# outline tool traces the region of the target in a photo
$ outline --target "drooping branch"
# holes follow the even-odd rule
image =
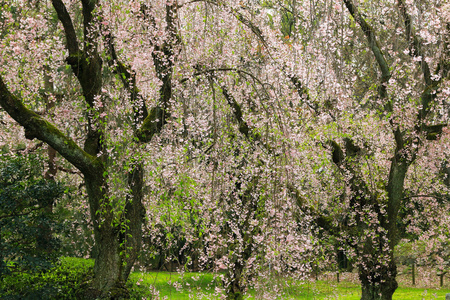
[[[246,26],[251,29],[251,30],[255,35],[263,44],[266,48],[267,50],[269,49],[268,44],[260,29],[249,20],[241,13],[235,9],[231,9],[231,13],[236,17],[236,19]]]
[[[263,86],[263,84],[260,79],[259,80],[256,76],[249,72],[238,68],[228,67],[213,68],[203,69],[200,67],[195,67],[198,71],[194,73],[189,77],[184,78],[180,80],[181,84],[189,80],[193,77],[194,77],[207,74],[212,74],[216,72],[225,72],[230,71],[235,72],[242,75],[242,74],[247,75],[257,82],[262,86]]]
[[[309,95],[309,92],[305,85],[303,85],[299,78],[294,74],[290,74],[286,71],[286,67],[283,65],[282,69],[287,77],[289,78],[291,82],[294,86],[300,98],[304,100],[308,107],[310,107],[314,112],[318,113],[318,108],[317,104],[313,103],[312,102]],[[269,56],[272,57],[270,54],[270,49],[268,43],[266,39],[263,35],[261,30],[256,25],[235,9],[231,9],[232,13],[237,19],[239,21],[246,26],[251,29],[256,36],[263,44],[269,52]]]
[[[194,0],[182,4],[180,7],[188,4],[200,2],[203,2],[222,7],[229,11],[234,17],[244,25],[249,28],[258,39],[268,50],[269,46],[263,34],[259,27],[257,26],[247,18],[240,12],[235,8],[230,7],[225,1],[217,0],[218,1],[210,0]]]
[[[228,90],[226,86],[222,84],[218,84],[224,97],[228,104],[238,124],[238,130],[250,141],[254,143],[258,143],[270,152],[272,152],[272,150],[269,145],[268,145],[262,141],[262,137],[259,133],[255,132],[255,128],[251,128],[248,124],[244,119],[241,107],[240,105],[233,96]],[[207,69],[199,71],[193,74],[193,76],[198,76],[204,74],[213,81],[217,83],[216,77],[213,75],[217,71],[233,71],[239,74],[243,74],[247,75],[257,82],[262,86],[265,86],[258,78],[249,72],[235,68],[218,68],[214,69]]]
[[[84,151],[71,139],[66,136],[53,125],[40,116],[24,106],[20,100],[12,94],[9,91],[1,76],[0,77],[0,104],[10,116],[18,122],[25,130],[25,135],[28,139],[32,139],[36,138],[47,143],[57,151],[84,174],[89,173],[96,165],[95,158]]]
[[[305,86],[295,74],[287,74],[287,75],[291,82],[294,86],[296,90],[298,95],[302,101],[300,102],[305,103],[306,103],[308,107],[309,107],[317,114],[319,114],[319,108],[317,104],[311,101],[308,88]]]
[[[223,95],[231,109],[232,112],[239,126],[238,130],[251,142],[257,142],[264,146],[270,153],[272,151],[267,144],[263,143],[261,135],[259,133],[255,133],[255,129],[250,127],[244,119],[241,107],[234,97],[229,92],[225,85],[219,85]],[[262,86],[265,86],[258,78],[249,72],[236,68],[228,68],[228,67],[208,69],[203,69],[200,67],[196,67],[197,72],[193,73],[191,77],[184,78],[180,81],[183,83],[194,77],[205,75],[209,78],[211,82],[217,82],[216,78],[214,74],[217,72],[225,72],[232,71],[237,73],[241,75],[243,74],[248,76],[257,82]]]
[[[379,96],[383,99],[387,98],[387,84],[391,76],[388,64],[377,40],[374,30],[365,20],[352,1],[353,0],[343,0],[347,8],[351,15],[354,19],[360,26],[366,37],[370,48],[375,57],[381,71],[381,83],[379,89]]]
[[[270,52],[269,45],[267,41],[259,27],[237,10],[229,7],[225,3],[220,1],[202,0],[195,0],[188,2],[184,3],[183,5],[190,3],[200,2],[204,2],[224,7],[228,9],[236,19],[251,30],[261,43],[265,46],[267,51],[269,51],[269,55],[271,58]],[[289,74],[286,70],[285,65],[281,68],[294,86],[299,96],[314,112],[319,113],[317,104],[310,102],[309,90],[303,85],[298,77],[294,74]],[[235,68],[218,68],[216,69],[212,69],[204,70],[194,73],[193,76],[197,76],[202,74],[211,72],[216,71],[234,71],[238,73],[242,73],[251,76],[254,80],[255,78],[251,73]],[[186,77],[181,82],[188,80]]]
[[[220,86],[220,87],[224,96],[232,111],[232,112],[236,119],[238,123],[239,127],[239,131],[248,139],[254,141],[261,141],[261,135],[258,133],[254,133],[254,130],[251,129],[243,118],[243,116],[242,111],[240,106],[232,95],[229,93],[227,88],[223,85]]]

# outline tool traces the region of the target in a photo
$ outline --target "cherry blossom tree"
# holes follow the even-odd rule
[[[321,181],[305,175],[310,181],[292,185],[292,191],[299,199],[299,205],[307,212],[315,216],[317,225],[330,231],[333,235],[343,237],[341,246],[355,255],[363,291],[363,299],[390,299],[397,286],[395,281],[396,269],[393,257],[393,250],[399,239],[399,211],[412,199],[408,196],[410,188],[422,180],[411,175],[410,167],[423,163],[423,155],[433,147],[442,149],[446,144],[448,117],[448,34],[447,6],[436,3],[426,5],[413,2],[355,3],[351,1],[317,2],[315,6],[296,1],[265,4],[291,19],[291,57],[296,54],[304,62],[288,64],[294,70],[290,78],[303,100],[302,109],[310,110],[312,122],[318,128],[311,128],[312,133],[329,152],[329,158],[320,157],[324,153],[316,148],[315,165],[309,174],[320,173]],[[428,161],[434,173],[426,173],[433,178],[439,176],[434,166],[441,163],[442,152]],[[426,195],[433,195],[433,191],[446,190],[444,185],[436,183],[428,185]],[[302,3],[304,9],[300,12],[294,8]],[[328,204],[319,200],[329,198]],[[302,198],[303,189],[309,190]],[[429,20],[422,22],[425,14]]]
[[[182,245],[175,257],[184,255],[184,262],[196,261],[197,266],[225,271],[224,288],[230,299],[240,299],[249,284],[259,285],[253,275],[268,276],[270,272],[302,274],[309,270],[305,263],[312,250],[311,232],[326,230],[339,239],[357,262],[364,299],[391,299],[397,285],[393,251],[400,238],[399,215],[412,199],[423,199],[443,187],[437,175],[448,137],[449,55],[449,6],[437,1],[330,1],[132,1],[54,0],[50,2],[18,0],[2,4],[0,50],[0,105],[9,117],[1,117],[11,123],[10,116],[20,125],[8,130],[13,134],[21,134],[18,128],[23,128],[27,139],[39,139],[49,145],[49,175],[54,174],[52,148],[81,173],[87,195],[95,242],[95,276],[87,296],[126,297],[125,283],[142,247],[157,249],[170,245],[160,239],[162,233],[178,234]],[[414,175],[413,170],[430,170],[427,177],[435,179],[415,190],[415,185],[424,179]],[[166,225],[183,228],[175,231],[167,230]],[[142,244],[143,226],[146,230],[146,243]],[[188,247],[196,254],[186,258]],[[11,143],[13,136],[0,142]]]
[[[173,63],[173,46],[176,42],[173,26],[174,4],[164,4],[166,25],[160,25],[160,40],[155,41],[152,30],[148,43],[156,42],[152,57],[157,80],[162,83],[158,93],[157,105],[149,112],[136,85],[136,75],[118,59],[113,34],[108,27],[107,10],[96,1],[73,1],[67,4],[57,0],[52,2],[52,8],[41,2],[16,1],[10,5],[4,3],[6,35],[3,39],[2,64],[4,73],[8,67],[10,76],[2,75],[0,81],[1,107],[25,129],[25,136],[29,139],[37,138],[47,143],[82,173],[87,191],[96,244],[95,277],[92,284],[91,294],[114,297],[126,294],[124,286],[140,248],[141,230],[144,213],[142,203],[142,168],[138,159],[129,159],[126,165],[114,165],[114,145],[109,136],[116,133],[120,138],[131,136],[130,142],[136,145],[150,141],[153,135],[161,130],[167,116],[166,111],[171,94],[171,75]],[[85,129],[75,134],[62,125],[60,130],[42,116],[23,104],[24,100],[31,100],[33,109],[40,106],[40,98],[37,92],[40,87],[39,74],[41,69],[56,71],[52,80],[57,81],[59,76],[71,76],[56,70],[67,63],[77,81],[75,89],[79,89],[79,102],[67,104],[77,106],[68,117],[72,120],[78,116]],[[111,171],[115,168],[127,168],[123,171],[128,173],[128,179],[121,179],[127,190],[121,199],[117,199],[118,188],[113,188]],[[132,118],[127,124],[117,124],[116,116],[108,115],[114,108],[119,98],[129,104],[124,110]],[[63,25],[51,36],[47,30],[55,26],[55,18]],[[121,94],[110,95],[107,90],[121,84]],[[83,136],[80,140],[74,140],[73,136]],[[14,84],[22,84],[27,87],[23,89]],[[84,142],[84,148],[79,147],[79,142]],[[35,55],[29,57],[29,50]],[[110,65],[107,72],[106,64]]]
[[[422,157],[431,147],[444,148],[448,119],[448,23],[445,16],[447,7],[434,2],[426,7],[414,2],[380,2],[375,5],[369,2],[356,4],[352,1],[342,1],[315,7],[319,12],[311,17],[326,16],[312,23],[313,30],[306,33],[299,31],[300,36],[309,42],[309,53],[305,53],[303,57],[313,56],[309,62],[321,64],[323,73],[315,78],[322,78],[316,86],[313,81],[303,93],[309,107],[323,121],[317,120],[315,124],[325,124],[326,134],[315,132],[321,139],[323,146],[329,150],[329,160],[319,159],[322,176],[326,174],[323,167],[334,169],[334,184],[336,179],[342,183],[335,186],[337,192],[328,194],[339,206],[328,204],[321,209],[322,213],[334,215],[337,219],[318,217],[323,221],[322,225],[336,235],[343,237],[341,246],[355,255],[362,287],[362,299],[391,299],[397,285],[395,280],[396,272],[393,251],[400,238],[399,224],[399,212],[409,201],[407,190],[421,180],[412,176],[409,168],[423,162]],[[441,184],[428,185],[427,195],[444,188]],[[432,165],[441,164],[440,154],[434,156]],[[424,15],[428,16],[433,26],[421,22]],[[315,34],[322,38],[310,39]]]
[[[25,129],[25,137],[29,139],[37,138],[47,143],[82,173],[89,201],[90,212],[94,230],[96,261],[92,289],[86,293],[91,296],[118,297],[126,295],[124,284],[137,257],[141,242],[141,228],[144,215],[143,198],[144,161],[153,159],[142,154],[152,149],[160,149],[172,136],[179,120],[187,132],[195,135],[201,122],[185,117],[188,93],[183,94],[183,89],[192,91],[191,96],[199,93],[205,86],[222,95],[222,103],[237,125],[226,130],[225,138],[237,143],[242,138],[261,143],[264,150],[267,139],[275,140],[277,132],[270,131],[265,137],[244,119],[243,109],[231,92],[227,92],[228,86],[240,76],[245,94],[267,93],[263,84],[250,72],[235,68],[248,53],[249,43],[256,61],[262,58],[259,41],[251,41],[252,35],[244,34],[244,45],[236,44],[234,56],[224,45],[232,45],[237,39],[227,39],[226,43],[215,40],[204,40],[220,53],[220,59],[215,62],[212,54],[206,55],[197,49],[183,49],[183,47],[201,47],[187,18],[179,18],[178,14],[194,11],[199,8],[170,2],[157,4],[136,3],[129,8],[128,2],[100,3],[96,1],[76,1],[66,2],[54,0],[51,6],[38,2],[17,2],[10,6],[5,4],[5,35],[2,48],[1,107]],[[257,174],[246,173],[244,156],[251,143],[240,150],[241,146],[227,150],[235,162],[228,167],[228,175],[220,179],[224,188],[220,197],[226,202],[223,213],[235,215],[236,223],[221,219],[225,249],[234,249],[223,256],[231,260],[228,270],[233,282],[227,281],[238,296],[244,287],[241,277],[246,261],[256,254],[251,251],[255,223],[247,219],[254,214],[255,203],[260,197],[255,184],[246,189],[246,179],[252,181]],[[241,5],[216,3],[213,8],[232,17],[236,37],[248,26],[256,30],[237,9]],[[48,95],[39,93],[43,82],[56,82],[63,97],[50,112],[39,112]],[[184,87],[186,77],[204,76],[205,82]],[[182,76],[177,87],[173,86],[174,66]],[[237,243],[228,235],[234,232],[244,244]],[[261,118],[252,122],[261,122],[267,130],[270,123]],[[207,144],[197,136],[188,142]],[[226,72],[226,78],[218,79],[216,72]],[[27,56],[30,46],[36,55],[32,57]],[[234,201],[242,202],[243,207],[234,207]],[[233,172],[233,165],[240,166],[241,171]],[[259,86],[255,88],[249,83],[248,77]],[[166,131],[161,131],[166,122],[170,123]],[[196,146],[193,152],[206,150]],[[161,138],[154,138],[156,133],[164,134]],[[181,32],[180,21],[186,21]],[[251,155],[258,155],[259,151],[253,151]],[[214,32],[224,34],[218,28]],[[261,165],[261,157],[255,162]],[[266,98],[256,97],[259,102]],[[147,111],[147,105],[154,107]]]

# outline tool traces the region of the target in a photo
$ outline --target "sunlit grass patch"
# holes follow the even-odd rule
[[[167,296],[170,299],[212,299],[220,293],[221,287],[221,283],[220,279],[217,275],[210,273],[188,273],[158,272],[148,272],[146,273],[136,272],[131,275],[128,283],[132,290],[132,297],[136,297],[136,299],[140,299],[139,297],[153,297],[157,296],[162,299]]]

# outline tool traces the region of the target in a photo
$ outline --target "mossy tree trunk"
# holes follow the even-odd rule
[[[119,223],[109,196],[110,189],[108,185],[107,148],[106,141],[103,135],[103,125],[107,121],[101,117],[88,116],[87,134],[83,148],[43,118],[26,107],[20,99],[10,93],[6,84],[0,75],[0,104],[10,116],[18,122],[25,130],[25,134],[28,139],[37,138],[46,143],[77,168],[84,176],[93,226],[96,250],[94,276],[90,289],[85,294],[85,298],[112,298],[117,299],[129,297],[125,284],[140,250],[142,235],[142,227],[145,211],[142,202],[144,181],[143,165],[139,161],[133,164],[128,180],[131,196],[126,199],[125,208]],[[87,110],[92,109],[97,98],[102,97],[103,77],[103,61],[98,51],[99,36],[94,21],[99,22],[93,16],[98,4],[98,0],[81,0],[83,20],[83,42],[80,46],[72,20],[62,0],[51,0],[63,27],[66,38],[66,44],[69,54],[66,60],[71,67],[81,86]],[[167,112],[172,94],[172,75],[174,55],[173,47],[177,42],[174,21],[176,17],[176,5],[167,5],[166,17],[169,40],[161,49],[157,49],[159,54],[153,56],[158,77],[163,83],[160,92],[160,103],[148,113],[144,100],[139,94],[134,75],[115,57],[115,71],[127,76],[120,76],[123,80],[125,89],[131,94],[131,101],[135,111],[135,137],[142,143],[149,142],[155,134],[160,132],[168,116]],[[111,41],[110,50],[115,52]],[[138,131],[139,124],[143,124]]]

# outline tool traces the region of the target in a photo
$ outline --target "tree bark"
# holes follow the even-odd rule
[[[359,270],[359,277],[361,282],[362,292],[361,300],[392,300],[392,297],[398,286],[396,279],[397,269],[394,261],[391,258],[391,262],[388,266],[382,264],[375,275],[371,270]]]
[[[123,226],[120,240],[125,242],[121,248],[124,253],[124,264],[121,273],[121,280],[126,282],[134,264],[138,258],[142,243],[142,228],[145,215],[145,208],[142,202],[143,198],[144,174],[143,165],[139,163],[135,165],[128,178],[128,183],[131,190],[132,197],[129,198],[125,207],[125,220],[122,225]]]
[[[390,235],[389,231],[385,231],[385,235],[378,237],[376,241],[374,241],[370,238],[366,240],[365,244],[362,248],[362,251],[358,254],[361,259],[358,269],[358,273],[361,284],[361,289],[362,293],[361,300],[392,300],[392,297],[398,286],[396,279],[397,271],[397,267],[394,258],[394,249],[389,246],[382,243],[390,239]],[[379,234],[383,235],[381,231]]]

